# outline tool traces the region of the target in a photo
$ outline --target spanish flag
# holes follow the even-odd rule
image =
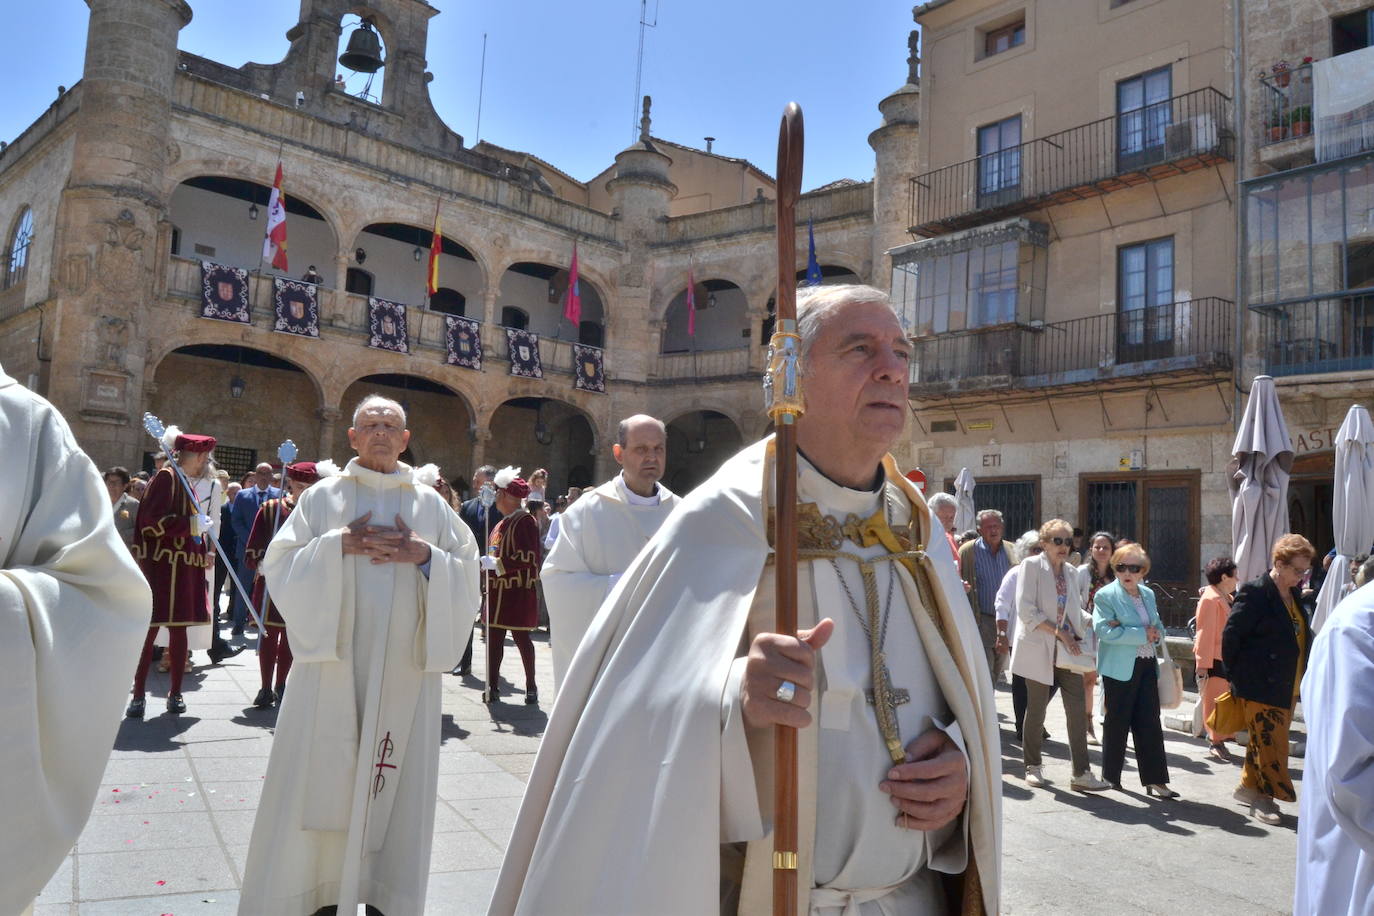
[[[439,257],[442,251],[442,238],[439,211],[439,203],[436,202],[435,212],[427,275],[427,294],[432,297],[439,289]]]

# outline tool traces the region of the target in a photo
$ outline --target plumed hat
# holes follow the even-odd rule
[[[498,471],[494,478],[493,483],[498,490],[502,490],[519,499],[527,497],[530,491],[530,486],[524,479],[519,476],[521,468],[507,466]]]
[[[189,434],[183,433],[177,426],[170,426],[166,430],[161,440],[165,450],[169,452],[210,452],[216,446],[216,439],[212,436]]]

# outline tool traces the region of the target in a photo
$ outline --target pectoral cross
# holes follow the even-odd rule
[[[905,751],[900,739],[900,730],[896,715],[896,707],[910,702],[910,691],[892,686],[891,676],[882,653],[877,653],[872,668],[874,688],[865,692],[868,702],[875,707],[875,713],[884,743],[894,764],[905,762]]]

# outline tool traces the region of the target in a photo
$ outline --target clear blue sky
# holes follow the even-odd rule
[[[653,96],[653,134],[684,144],[701,146],[703,136],[716,136],[716,153],[747,158],[771,174],[775,169],[777,125],[784,103],[794,99],[804,107],[807,130],[804,187],[811,188],[844,177],[866,180],[872,176],[873,158],[865,138],[880,123],[877,102],[904,82],[912,0],[658,0],[658,27],[647,30],[642,91]],[[471,146],[475,141],[482,34],[489,34],[481,139],[536,154],[583,181],[599,173],[632,138],[639,0],[530,0],[496,3],[485,0],[429,0],[441,13],[431,20],[427,59],[435,79],[429,86],[437,112]],[[3,82],[10,94],[0,111],[0,139],[13,140],[55,99],[57,86],[79,81],[86,37],[87,5],[79,0],[32,0],[8,5]],[[289,47],[284,33],[298,21],[297,0],[189,0],[196,16],[180,37],[180,48],[233,66],[279,61]]]

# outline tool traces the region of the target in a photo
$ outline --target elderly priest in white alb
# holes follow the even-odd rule
[[[541,575],[550,615],[550,638],[555,686],[561,683],[577,647],[611,588],[679,502],[679,498],[659,483],[666,466],[666,431],[661,421],[642,414],[621,421],[613,455],[623,470],[612,480],[584,494],[563,513],[554,545],[544,562]]]
[[[798,306],[807,411],[798,424],[801,533],[798,611],[802,637],[772,633],[775,607],[769,533],[775,446],[771,438],[746,448],[685,499],[615,586],[575,656],[544,736],[490,907],[493,914],[761,914],[771,910],[773,725],[799,727],[799,916],[891,916],[942,912],[997,913],[999,884],[1000,758],[991,684],[981,644],[948,549],[923,549],[940,537],[922,500],[885,454],[905,426],[909,344],[884,293],[868,287],[830,286],[811,291]]]
[[[117,533],[108,495],[95,466],[77,445],[65,420],[48,402],[26,390],[0,368],[0,445],[4,472],[0,480],[0,770],[5,774],[4,827],[0,832],[0,914],[24,911],[53,875],[85,826],[118,728],[125,689],[151,614],[151,593],[132,556]]]
[[[415,470],[397,460],[410,439],[401,405],[373,395],[356,408],[348,440],[358,454],[339,475],[312,485],[270,544],[261,565],[271,599],[287,624],[294,657],[289,690],[282,705],[247,859],[239,914],[309,914],[337,904],[339,914],[353,914],[363,902],[390,916],[416,916],[424,912],[435,810],[440,732],[441,677],[461,651],[479,602],[477,549],[472,534],[433,487],[438,471],[431,465]]]

